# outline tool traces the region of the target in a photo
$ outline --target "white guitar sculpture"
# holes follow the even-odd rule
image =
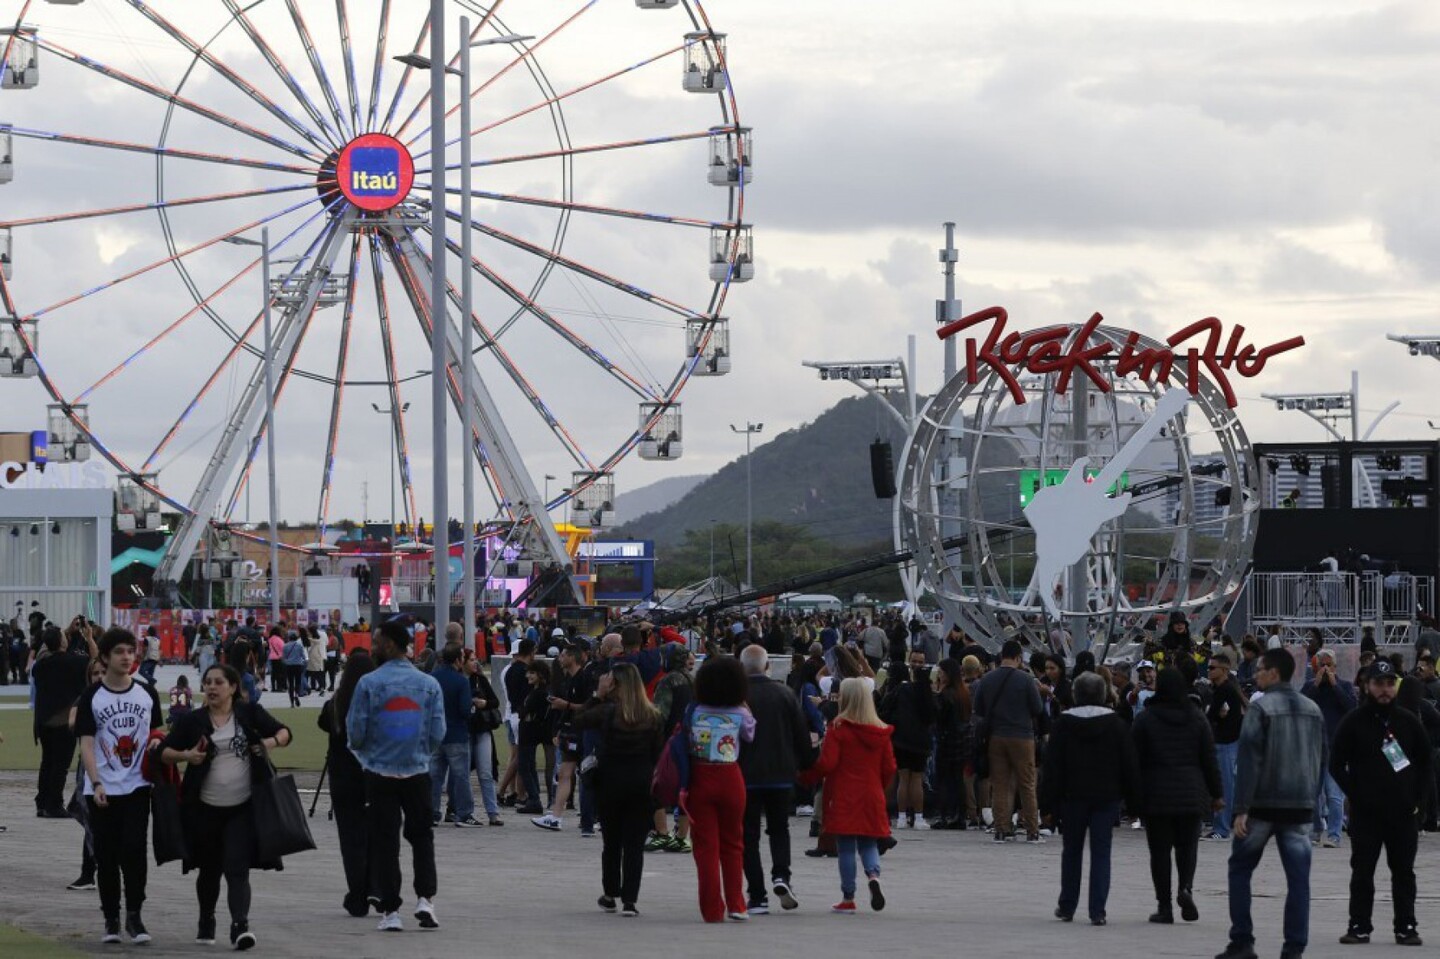
[[[1093,480],[1087,480],[1084,474],[1089,457],[1078,458],[1060,484],[1038,488],[1023,512],[1035,534],[1036,564],[1030,587],[1037,591],[1051,617],[1058,619],[1061,615],[1054,597],[1054,583],[1060,573],[1090,552],[1093,537],[1105,523],[1125,514],[1131,497],[1126,491],[1110,497],[1106,491],[1119,480],[1166,423],[1183,409],[1191,397],[1184,388],[1171,388],[1157,400],[1154,414],[1136,430]]]

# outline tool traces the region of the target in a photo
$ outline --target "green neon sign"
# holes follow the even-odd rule
[[[1024,469],[1019,471],[1019,492],[1021,509],[1027,507],[1036,492],[1041,486],[1042,471],[1034,469]],[[1053,468],[1043,472],[1043,485],[1054,486],[1061,484],[1069,471],[1065,469]],[[1107,490],[1107,494],[1113,495],[1128,486],[1128,471],[1121,475],[1121,479]],[[1092,480],[1101,472],[1098,468],[1085,470],[1086,480]]]

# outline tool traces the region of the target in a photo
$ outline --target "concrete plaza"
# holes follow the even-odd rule
[[[437,834],[440,930],[420,933],[408,913],[414,896],[406,887],[406,933],[378,934],[374,919],[349,919],[340,908],[343,885],[333,824],[326,820],[328,801],[323,797],[312,825],[319,849],[288,860],[282,873],[255,873],[252,927],[260,937],[259,954],[286,957],[469,957],[490,955],[551,956],[722,957],[765,954],[858,956],[886,954],[1011,956],[1202,957],[1217,953],[1226,942],[1225,860],[1229,844],[1202,844],[1196,891],[1201,921],[1156,927],[1145,920],[1153,906],[1143,832],[1117,831],[1108,927],[1096,928],[1082,920],[1066,925],[1053,919],[1061,845],[994,844],[978,832],[900,832],[900,845],[882,860],[888,905],[882,913],[841,918],[827,911],[839,895],[835,862],[804,858],[806,820],[794,820],[798,912],[753,918],[748,924],[704,925],[699,919],[694,868],[689,856],[659,853],[647,857],[638,921],[604,914],[598,909],[600,840],[580,838],[573,817],[560,835],[539,831],[524,817],[507,814],[505,828],[465,829],[442,827]],[[0,896],[0,918],[94,954],[121,950],[99,946],[100,918],[95,893],[64,890],[78,872],[81,833],[72,821],[30,819],[33,774],[0,773]],[[173,864],[151,869],[145,919],[155,939],[149,954],[196,955],[193,882]],[[1348,850],[1314,850],[1310,957],[1354,956],[1356,950],[1336,944],[1346,922]],[[1255,915],[1261,956],[1279,955],[1283,875],[1272,847],[1255,878]],[[1421,930],[1439,944],[1440,839],[1422,838],[1419,871]],[[1391,950],[1389,895],[1382,863],[1374,949]]]

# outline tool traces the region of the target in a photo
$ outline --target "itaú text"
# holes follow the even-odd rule
[[[1101,358],[1115,353],[1115,345],[1106,341],[1091,342],[1091,336],[1104,320],[1100,313],[1093,314],[1067,346],[1071,327],[1055,327],[1024,332],[1005,332],[1009,313],[1002,307],[990,307],[941,327],[937,332],[941,340],[990,321],[991,327],[982,342],[972,338],[965,341],[965,373],[969,383],[976,384],[982,363],[1003,379],[1017,405],[1027,401],[1015,370],[1039,374],[1058,373],[1055,390],[1063,395],[1074,373],[1086,375],[1100,390],[1108,392],[1111,384],[1092,364]],[[1177,361],[1185,362],[1187,388],[1192,395],[1198,392],[1203,373],[1208,373],[1221,390],[1229,407],[1233,408],[1239,403],[1230,381],[1231,374],[1249,378],[1260,374],[1270,358],[1304,345],[1304,338],[1297,336],[1261,348],[1244,342],[1245,327],[1237,324],[1226,337],[1220,319],[1211,316],[1187,325],[1166,339],[1167,349],[1141,346],[1139,333],[1130,332],[1114,359],[1115,375],[1123,377],[1135,373],[1146,382],[1167,382]]]

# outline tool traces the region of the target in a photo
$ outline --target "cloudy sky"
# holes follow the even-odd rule
[[[728,43],[740,119],[755,130],[755,174],[744,217],[756,226],[757,278],[729,293],[735,362],[729,377],[694,381],[684,394],[685,456],[675,464],[623,463],[616,473],[623,489],[676,473],[710,472],[744,450],[728,424],[763,420],[767,437],[811,419],[846,393],[799,366],[806,359],[903,355],[907,334],[919,335],[919,388],[939,386],[942,349],[933,334],[943,220],[958,223],[959,291],[966,311],[1000,303],[1019,327],[1083,320],[1093,312],[1157,337],[1204,315],[1247,326],[1261,344],[1303,333],[1309,344],[1238,387],[1252,440],[1321,437],[1320,427],[1257,399],[1262,392],[1343,390],[1360,370],[1363,426],[1392,400],[1402,401],[1377,436],[1423,438],[1440,412],[1429,359],[1412,359],[1384,333],[1440,333],[1440,190],[1435,186],[1440,12],[1432,3],[1325,0],[1246,2],[1059,2],[717,0],[706,7]],[[510,356],[509,368],[482,361],[533,477],[557,491],[574,466],[514,385],[528,381],[591,459],[601,459],[634,428],[638,399],[528,316],[505,328],[515,304],[484,283],[479,310]],[[46,364],[71,399],[195,306],[170,267],[47,314],[40,322]],[[97,431],[132,461],[143,461],[224,358],[229,341],[201,314],[91,396]],[[15,297],[25,315],[169,256],[152,213],[16,230]],[[155,200],[153,159],[20,139],[15,183],[0,187],[0,220]],[[537,298],[548,311],[646,383],[667,384],[684,355],[679,317],[559,268]],[[574,214],[564,254],[697,310],[709,301],[704,230]],[[726,220],[725,192],[705,185],[703,140],[576,158],[575,201],[711,220]],[[30,128],[156,143],[166,118],[158,100],[49,55],[36,91],[0,93],[0,119]],[[714,100],[681,93],[677,53],[564,101],[572,145],[674,135],[721,123]],[[306,335],[299,364],[318,378],[293,380],[281,405],[281,512],[292,521],[315,518],[343,309],[333,308]],[[553,40],[540,58],[557,93],[671,50],[688,27],[681,11],[638,11],[629,0],[601,0]],[[190,63],[186,52],[121,0],[91,0],[81,8],[32,5],[50,40],[172,89]],[[330,516],[359,516],[367,484],[370,516],[388,514],[387,432],[368,404],[388,402],[385,390],[358,385],[346,390]],[[185,500],[254,364],[243,357],[226,369],[157,460],[166,489]],[[177,210],[171,225],[182,248],[313,198],[304,190]],[[304,176],[206,164],[167,163],[167,197],[304,184]],[[348,380],[383,376],[377,288],[362,244]],[[307,161],[191,114],[173,120],[167,144],[304,166]],[[297,136],[203,65],[187,80],[186,95],[290,142]],[[477,158],[554,150],[557,135],[543,110],[477,138]],[[488,167],[476,176],[481,190],[553,198],[563,191],[555,163]],[[508,234],[548,245],[556,218],[546,209],[494,201],[477,208],[477,218]],[[247,39],[231,28],[211,48],[275,104],[289,95]],[[429,509],[428,382],[405,384],[420,513]],[[505,0],[506,29],[542,36],[583,6],[580,0]],[[427,364],[426,348],[394,274],[384,294],[396,318],[396,367],[403,374]],[[277,0],[253,14],[317,103],[321,95]],[[535,103],[537,81],[514,70],[476,103],[483,122]],[[245,250],[224,246],[187,259],[206,296],[251,262]],[[0,381],[7,430],[38,426],[46,398],[36,384]],[[362,113],[369,84],[378,0],[351,0]],[[528,291],[542,264],[511,244],[480,240],[479,256]],[[215,32],[222,3],[164,0],[151,6],[198,38]],[[273,221],[287,253],[300,253],[326,220],[316,202]],[[211,303],[237,330],[253,320],[258,278],[246,273]],[[313,30],[342,103],[346,98],[332,4],[318,2]],[[390,53],[411,46],[424,4],[396,0]],[[0,21],[13,22],[20,2],[0,0]],[[475,55],[493,68],[507,60],[492,49]],[[380,113],[398,74],[387,69]]]

